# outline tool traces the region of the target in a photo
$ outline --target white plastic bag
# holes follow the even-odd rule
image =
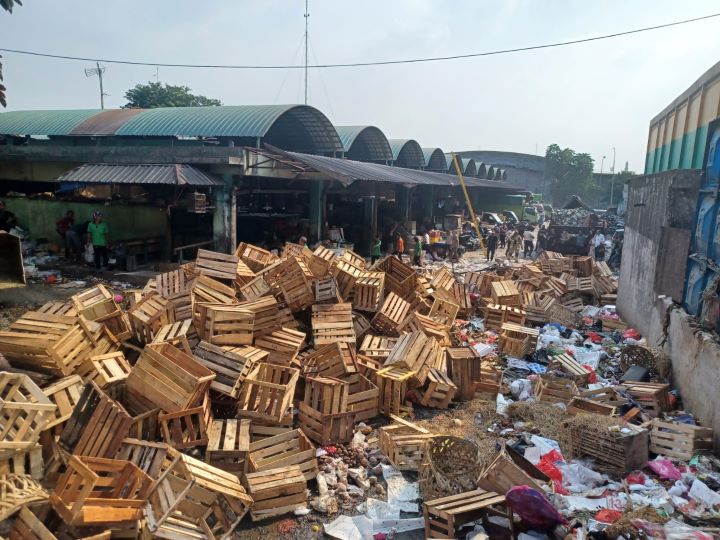
[[[92,245],[93,244],[87,244],[85,247],[84,255],[83,255],[85,262],[89,263],[93,263],[94,261],[94,249]]]

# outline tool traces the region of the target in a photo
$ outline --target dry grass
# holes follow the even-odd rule
[[[565,425],[566,421],[572,417],[560,408],[550,404],[541,402],[517,402],[509,405],[507,411],[509,416],[512,420],[526,422],[525,430],[535,432],[541,436],[557,441],[564,455],[567,459],[572,456],[572,448],[570,432]]]

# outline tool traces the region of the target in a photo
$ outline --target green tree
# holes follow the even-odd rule
[[[3,107],[7,107],[6,96],[6,87],[2,84],[3,78],[2,68],[2,64],[0,61],[0,103]],[[0,0],[0,6],[11,14],[15,4],[22,5],[21,0]],[[1,54],[0,58],[2,58]]]
[[[549,195],[554,205],[562,205],[570,195],[587,196],[593,188],[593,160],[588,153],[578,153],[569,148],[561,149],[559,145],[553,144],[548,147],[546,152],[545,173],[549,183]]]
[[[124,97],[128,102],[122,108],[132,108],[136,107],[143,108],[174,107],[213,106],[217,106],[222,105],[221,101],[203,96],[190,93],[190,88],[186,86],[177,86],[159,83],[160,82],[149,82],[146,84],[139,84],[126,92]]]
[[[623,188],[626,181],[637,175],[634,171],[623,170],[612,176],[603,179],[602,184],[599,184],[594,187],[598,207],[602,208],[610,206],[610,197],[612,191],[613,193],[613,206],[617,206],[622,198]]]

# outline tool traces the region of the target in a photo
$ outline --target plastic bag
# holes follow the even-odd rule
[[[622,511],[609,509],[602,509],[595,514],[595,519],[603,523],[613,523],[622,517],[623,513]]]
[[[629,328],[622,333],[623,338],[627,340],[627,339],[640,340],[642,337],[638,331],[632,328]]]
[[[563,485],[570,493],[582,493],[605,483],[605,477],[598,473],[578,463],[570,463],[558,462],[555,465],[562,474]]]
[[[93,263],[94,261],[94,249],[92,245],[93,244],[88,244],[85,246],[85,250],[83,256],[83,257],[86,263]]]
[[[556,464],[564,461],[562,455],[556,450],[552,450],[541,457],[540,461],[537,465],[538,469],[549,477],[553,482],[555,492],[564,495],[570,494],[563,486],[563,474]]]
[[[681,480],[681,473],[668,459],[656,458],[656,459],[648,462],[648,467],[662,479]]]
[[[547,499],[539,492],[527,486],[515,486],[508,491],[506,495],[506,501],[515,513],[532,528],[549,529],[559,524],[567,525],[567,521]]]

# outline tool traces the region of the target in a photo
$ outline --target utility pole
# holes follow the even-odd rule
[[[105,70],[105,67],[100,67],[99,62],[96,62],[96,68],[90,68],[84,70],[87,77],[98,76],[99,80],[101,109],[104,109],[104,99],[105,95],[103,85],[103,74]]]
[[[614,191],[615,165],[616,157],[616,150],[614,146],[612,147],[613,151],[613,160],[612,171],[611,184],[610,203],[610,207],[614,206],[613,205]]]
[[[305,21],[305,53],[304,76],[304,102],[306,106],[308,102],[308,21],[309,17],[308,6],[308,0],[305,0],[305,15],[304,13]]]

